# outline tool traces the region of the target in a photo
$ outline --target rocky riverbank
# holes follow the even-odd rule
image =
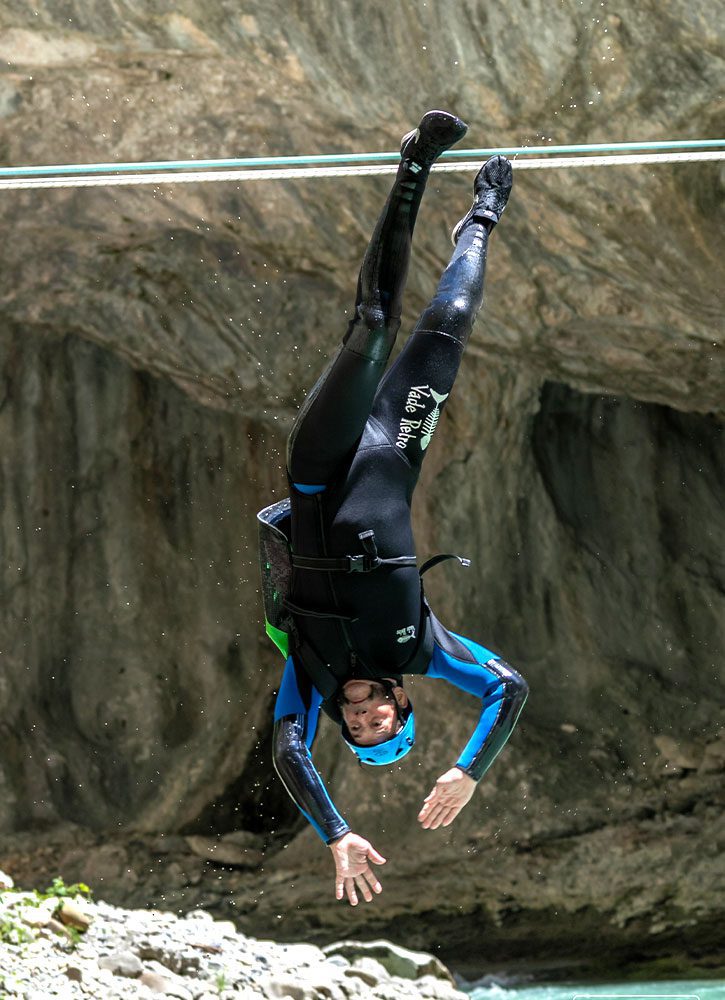
[[[292,1000],[415,1000],[464,1000],[450,973],[437,958],[383,941],[364,943],[344,940],[321,949],[308,944],[279,944],[241,934],[230,920],[216,920],[206,910],[193,910],[181,917],[169,911],[124,909],[101,901],[93,902],[85,886],[66,887],[59,879],[46,893],[15,889],[11,878],[0,872],[0,999],[47,1000],[51,998],[147,998],[162,994],[182,1000],[253,1000],[257,998],[288,998]]]
[[[690,799],[669,797],[667,809],[648,816],[634,813],[615,827],[582,829],[576,836],[521,841],[521,830],[502,823],[498,836],[484,833],[456,855],[453,844],[440,843],[434,907],[415,879],[417,859],[393,850],[380,874],[385,891],[372,904],[351,908],[332,899],[332,865],[326,851],[307,837],[277,848],[242,831],[217,838],[169,835],[93,834],[74,824],[30,838],[26,832],[2,837],[0,867],[13,873],[16,885],[26,890],[48,885],[60,874],[67,883],[88,883],[105,902],[126,912],[152,909],[180,914],[203,910],[220,922],[230,921],[244,935],[289,943],[303,941],[323,949],[342,938],[389,939],[434,955],[467,980],[601,980],[615,973],[622,978],[725,978],[723,939],[725,881],[721,861],[725,835],[722,782],[715,773],[706,810],[694,796],[692,780],[677,783],[682,795],[689,789]],[[573,878],[570,860],[588,861],[588,880]],[[640,869],[651,873],[646,892],[640,888]],[[706,907],[706,885],[714,904]]]

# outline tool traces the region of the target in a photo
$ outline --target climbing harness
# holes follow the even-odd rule
[[[285,657],[289,654],[289,637],[294,631],[293,615],[353,621],[357,620],[338,612],[307,609],[293,603],[289,597],[293,569],[341,573],[368,573],[383,567],[417,567],[416,555],[406,555],[382,559],[378,554],[373,530],[362,531],[358,534],[363,552],[336,558],[300,556],[292,552],[290,539],[291,531],[291,503],[289,497],[272,504],[258,512],[259,550],[266,632]],[[418,569],[421,577],[430,569],[446,560],[455,559],[464,567],[470,566],[470,560],[452,553],[442,553],[429,559]]]

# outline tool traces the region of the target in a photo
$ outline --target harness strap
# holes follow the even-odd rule
[[[369,572],[383,565],[399,566],[414,566],[418,563],[414,555],[389,558],[372,557],[366,553],[338,558],[308,557],[292,555],[292,566],[297,569],[331,572],[343,572],[347,573],[364,572]]]
[[[366,552],[360,554],[341,557],[311,557],[291,554],[293,568],[326,572],[367,573],[382,566],[409,567],[418,565],[415,555],[406,555],[388,558],[378,557],[373,530],[358,533]],[[470,567],[470,560],[455,554],[447,553],[436,555],[425,562],[419,571],[421,576],[430,569],[446,560],[455,559],[464,567]]]
[[[383,566],[405,567],[416,566],[417,562],[415,555],[406,555],[389,558],[382,558],[378,556],[373,530],[365,530],[358,535],[365,552],[360,554],[335,558],[327,557],[311,557],[292,554],[291,559],[293,567],[297,569],[321,571],[325,572],[366,573]]]
[[[282,603],[285,608],[295,614],[307,617],[311,617],[321,619],[334,619],[344,621],[352,622],[359,621],[357,617],[331,612],[314,610],[302,607],[294,603],[285,597]]]
[[[421,576],[427,572],[430,569],[444,561],[451,559],[457,559],[461,566],[468,568],[470,565],[470,559],[454,554],[447,553],[449,554],[439,554],[429,559],[424,563],[419,572]]]
[[[295,642],[295,649],[306,672],[314,685],[323,697],[323,705],[332,701],[339,687],[339,680],[332,672],[311,644],[303,640],[297,634]],[[335,717],[328,711],[327,714]]]

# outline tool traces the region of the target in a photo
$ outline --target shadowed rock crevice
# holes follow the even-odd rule
[[[205,806],[200,815],[185,826],[180,832],[184,834],[221,835],[235,831],[244,830],[264,837],[267,853],[271,856],[275,850],[305,828],[306,822],[288,795],[272,766],[274,698],[269,701],[264,719],[256,734],[256,740],[246,759],[241,773],[229,783],[219,796]]]
[[[723,678],[715,656],[723,641],[722,614],[725,604],[725,570],[720,555],[725,545],[721,498],[725,493],[725,438],[721,421],[707,415],[686,413],[629,399],[581,394],[561,384],[545,383],[532,434],[533,453],[549,499],[566,533],[566,543],[578,552],[587,570],[579,585],[579,600],[585,603],[598,648],[613,658],[624,657],[626,671],[643,672],[643,661],[635,668],[634,650],[651,650],[647,671],[677,699],[723,698]],[[662,701],[657,721],[665,721]]]

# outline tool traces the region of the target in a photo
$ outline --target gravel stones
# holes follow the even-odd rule
[[[141,974],[140,982],[153,992],[178,998],[178,1000],[193,1000],[207,990],[208,984],[199,982],[199,980],[186,982],[159,962],[151,961],[148,966]]]
[[[122,951],[109,956],[99,958],[98,963],[100,968],[109,969],[114,975],[125,976],[129,978],[135,978],[141,975],[143,971],[143,966],[139,958],[133,953],[129,951]]]
[[[257,940],[237,932],[230,920],[217,921],[205,910],[195,910],[182,919],[173,913],[156,910],[130,910],[78,898],[63,902],[82,911],[88,923],[86,932],[72,931],[51,915],[59,907],[58,899],[32,905],[33,893],[0,890],[0,919],[16,928],[16,936],[0,938],[0,995],[25,1000],[46,1000],[97,997],[106,1000],[150,1000],[163,995],[181,1000],[258,1000],[262,998],[309,1000],[460,1000],[464,997],[452,987],[450,973],[431,955],[406,951],[386,941],[374,942],[374,946],[342,941],[332,947],[329,957],[321,949],[309,944],[278,944],[269,940]],[[392,966],[404,970],[405,979],[391,971]],[[57,923],[60,935],[50,928]]]
[[[14,911],[16,918],[29,926],[37,928],[47,926],[53,922],[54,913],[58,906],[58,900],[54,898],[44,900],[36,905],[28,903],[17,906]]]

